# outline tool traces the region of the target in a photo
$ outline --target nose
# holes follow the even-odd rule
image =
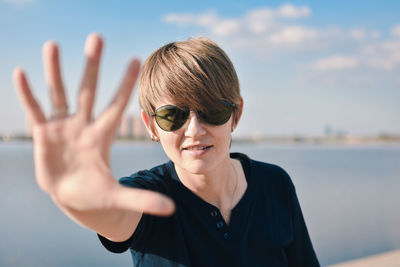
[[[202,124],[199,120],[195,112],[191,111],[187,122],[186,124],[187,124],[185,131],[185,136],[194,138],[195,137],[201,136],[205,134],[206,133],[205,129]]]

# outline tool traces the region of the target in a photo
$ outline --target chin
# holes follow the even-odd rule
[[[199,175],[201,174],[205,174],[209,172],[215,168],[215,161],[213,162],[209,162],[201,160],[194,160],[190,162],[187,162],[181,165],[181,168],[185,169],[186,171],[190,173]]]

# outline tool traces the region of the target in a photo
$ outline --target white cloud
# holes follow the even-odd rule
[[[199,15],[185,14],[168,14],[163,17],[163,20],[168,23],[175,23],[181,26],[196,25],[196,26],[209,27],[218,22],[219,19],[217,15],[214,11],[210,11]]]
[[[365,60],[365,65],[372,68],[390,71],[394,70],[396,67],[400,66],[400,41],[387,41],[374,45],[370,45],[366,47],[361,55]]]
[[[254,56],[259,61],[270,60],[273,56],[284,57],[313,55],[315,52],[329,54],[311,63],[304,63],[298,62],[298,64],[311,66],[312,69],[322,72],[345,70],[352,70],[364,68],[392,71],[400,65],[400,46],[396,38],[390,42],[382,37],[382,33],[376,30],[356,27],[352,28],[343,28],[335,26],[323,28],[301,25],[297,20],[309,17],[312,13],[310,8],[306,6],[295,6],[291,4],[285,4],[274,8],[264,7],[251,10],[238,17],[223,17],[214,10],[196,14],[179,13],[164,15],[163,20],[168,23],[174,23],[181,26],[194,26],[204,28],[213,39],[220,43],[224,43],[232,49],[243,51]],[[400,38],[400,23],[391,28],[391,37]]]
[[[231,19],[233,20],[224,20],[217,23],[212,27],[212,30],[215,35],[222,36],[227,36],[232,35],[238,31],[240,27],[238,21]]]
[[[168,23],[175,23],[181,26],[194,26],[206,28],[213,34],[218,37],[222,37],[235,36],[235,42],[244,43],[238,39],[260,38],[255,41],[263,41],[268,40],[273,44],[287,44],[292,45],[299,44],[307,40],[313,39],[317,36],[317,31],[297,25],[287,26],[282,26],[281,20],[296,19],[310,16],[311,10],[305,6],[297,7],[291,4],[285,4],[274,9],[270,8],[260,8],[252,10],[237,18],[223,18],[214,11],[209,11],[198,14],[189,14],[185,13],[179,14],[168,14],[163,17],[163,20]]]
[[[277,13],[279,16],[287,18],[296,18],[307,17],[311,15],[311,10],[306,6],[298,7],[298,8],[291,4],[285,4],[278,8]]]
[[[181,26],[184,26],[191,23],[193,19],[193,17],[192,15],[178,14],[168,14],[163,17],[163,19],[164,21],[170,23],[175,23]]]
[[[334,70],[346,70],[355,68],[358,64],[358,62],[355,58],[343,56],[344,55],[335,55],[330,57],[321,59],[317,61],[312,64],[313,69],[321,71]]]
[[[252,20],[262,21],[274,19],[274,12],[272,9],[266,8],[258,8],[260,9],[255,9],[247,13],[245,16]]]
[[[366,39],[367,37],[367,32],[363,29],[355,28],[357,29],[354,29],[350,30],[350,35],[353,39],[361,41]]]
[[[360,52],[351,56],[337,55],[320,59],[310,64],[314,70],[324,71],[341,70],[346,70],[359,68],[375,70],[392,71],[400,66],[400,41],[383,41],[378,43],[366,45],[364,48],[360,49]]]
[[[382,36],[380,32],[376,30],[368,30],[360,28],[353,28],[347,31],[347,35],[352,39],[360,42],[365,41],[377,40],[381,38],[381,36]]]
[[[370,32],[370,37],[373,39],[379,39],[381,37],[381,33],[379,31],[375,30],[374,30]]]
[[[276,9],[266,8],[261,8],[250,11],[243,16],[244,17],[237,19],[243,22],[251,24],[254,23],[260,24],[261,23],[265,23],[274,19],[281,18],[286,18],[295,19],[300,18],[307,17],[311,15],[311,10],[307,6],[297,7],[291,4],[284,4]],[[162,19],[166,22],[172,23],[176,23],[182,26],[193,25],[208,27],[212,26],[213,23],[217,23],[224,19],[222,19],[213,11],[207,11],[207,12],[197,15],[181,13],[169,14],[165,15]],[[22,1],[30,1],[28,0],[19,0]]]
[[[224,19],[218,16],[215,11],[208,11],[201,14],[196,15],[190,14],[168,14],[163,17],[163,20],[168,23],[175,23],[181,26],[187,26],[191,25],[208,28],[211,32],[217,36],[228,36],[234,34],[239,30],[240,26],[238,20],[234,19]]]
[[[299,26],[290,26],[282,29],[278,32],[271,34],[268,39],[270,42],[276,45],[289,44],[299,44],[306,41],[315,39],[317,36],[317,31],[303,27]]]
[[[220,19],[218,15],[214,12],[216,11],[209,11],[194,18],[194,23],[200,26],[207,27],[211,27],[216,24],[219,23]]]
[[[393,37],[400,38],[400,24],[398,24],[394,26],[391,30],[391,34]]]
[[[266,8],[263,8],[259,9],[253,10],[244,15],[243,24],[246,25],[250,33],[258,35],[265,33],[266,31],[270,29],[273,24],[274,16],[274,12],[270,9]]]

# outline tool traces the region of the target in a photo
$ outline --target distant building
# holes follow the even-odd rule
[[[118,133],[118,137],[126,139],[130,139],[133,138],[133,116],[128,115],[123,117],[122,118],[119,126]]]
[[[121,120],[121,121],[117,134],[119,138],[128,139],[144,139],[148,137],[147,131],[145,126],[140,117],[140,116],[125,115]]]
[[[332,136],[333,132],[333,130],[331,126],[330,125],[326,125],[324,129],[324,132],[325,136]]]
[[[140,116],[133,116],[133,137],[139,139],[144,139],[148,137],[148,134],[145,126]]]

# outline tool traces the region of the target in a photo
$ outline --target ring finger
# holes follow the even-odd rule
[[[59,54],[59,50],[56,44],[52,41],[49,41],[44,44],[43,49],[43,55],[44,69],[46,80],[50,90],[50,94],[52,106],[52,118],[62,118],[68,116],[68,107],[64,88],[62,80],[61,73]]]

